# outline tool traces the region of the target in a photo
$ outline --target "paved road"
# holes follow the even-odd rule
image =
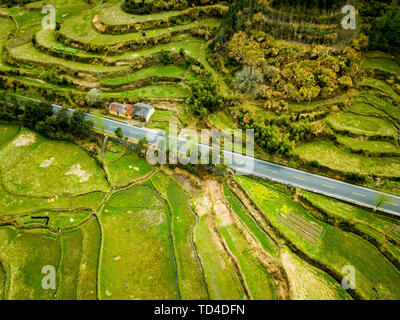
[[[376,205],[377,197],[383,193],[370,189],[302,171],[256,159],[235,153],[224,151],[225,158],[230,162],[229,167],[241,173],[256,176],[317,193],[364,206],[369,208],[374,209]],[[165,134],[163,131],[137,127],[121,122],[107,118],[102,118],[106,132],[113,133],[116,128],[120,127],[124,135],[129,138],[137,140],[146,137],[154,144],[158,144],[160,140]],[[400,197],[389,195],[390,199],[380,210],[400,217]],[[178,152],[188,142],[182,140],[178,140]],[[86,118],[93,121],[100,118],[87,113]],[[200,149],[205,150],[212,149],[209,146],[201,145]],[[53,108],[55,112],[62,107],[53,104]],[[149,139],[149,135],[154,139]]]

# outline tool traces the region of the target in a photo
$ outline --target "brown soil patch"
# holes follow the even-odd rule
[[[6,9],[7,8],[0,8],[0,16],[9,16],[9,14]]]
[[[203,187],[202,185],[203,183],[199,178],[192,175],[188,172],[185,170],[176,167],[172,173],[175,180],[190,193],[193,195],[197,195],[202,192]]]
[[[46,168],[52,165],[55,160],[55,159],[56,158],[52,157],[49,159],[44,161],[40,166],[40,168]]]
[[[81,183],[88,181],[92,175],[93,174],[90,174],[81,169],[81,165],[80,164],[76,164],[72,166],[69,171],[64,174],[67,175],[73,175],[77,176],[80,180],[78,181]]]
[[[283,248],[281,254],[281,260],[284,267],[290,283],[292,291],[292,299],[299,300],[334,300],[339,298],[334,287],[329,286],[325,281],[321,281],[320,277],[313,268],[299,258],[297,261],[296,255],[287,248]]]
[[[267,253],[254,236],[235,214],[232,217],[236,227],[241,231],[246,240],[254,250],[255,254],[257,258],[271,276],[275,285],[275,288],[278,299],[283,300],[290,299],[292,295],[290,283],[285,270],[280,261],[274,258]],[[278,238],[278,242],[283,242],[276,235],[260,212],[255,208],[242,190],[234,183],[232,183],[231,187],[234,192],[239,198],[243,204],[246,210],[268,234],[274,235],[274,240]]]
[[[17,147],[26,146],[27,146],[35,142],[36,141],[36,137],[34,133],[26,133],[28,134],[23,134],[19,136],[13,141],[13,145]]]

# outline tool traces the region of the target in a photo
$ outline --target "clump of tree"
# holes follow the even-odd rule
[[[50,69],[41,73],[41,78],[44,80],[57,85],[63,86],[67,86],[71,83],[70,82],[65,76],[60,76],[60,74],[55,70]]]
[[[123,128],[119,127],[115,129],[114,132],[114,134],[118,137],[116,138],[122,139],[124,136],[122,130],[122,129]]]
[[[6,121],[17,121],[19,118],[23,113],[22,109],[19,106],[14,96],[8,97],[7,98],[5,92],[1,91],[0,92],[0,119]]]
[[[101,90],[97,88],[92,88],[88,93],[86,97],[86,101],[90,107],[96,107],[101,108],[101,106],[103,99],[103,94]]]
[[[37,124],[45,122],[47,119],[53,115],[53,109],[51,105],[52,104],[42,102],[42,103],[35,104],[37,103],[26,103],[24,106],[24,112],[22,118],[22,122],[25,127],[35,130]]]
[[[30,127],[45,136],[52,139],[73,141],[76,138],[84,138],[88,136],[94,124],[92,120],[85,120],[85,113],[80,110],[76,110],[71,113],[67,108],[62,108],[58,110],[55,117],[53,115],[53,111],[51,105],[46,104],[46,112],[41,114],[40,120],[35,123],[30,123],[35,127]],[[24,111],[23,120],[25,124],[25,119],[29,118],[30,115],[25,112]],[[35,107],[31,108],[35,110]]]
[[[0,119],[8,121],[16,121],[20,122],[27,128],[34,130],[51,139],[72,141],[76,138],[84,138],[89,135],[90,131],[94,125],[93,121],[85,119],[85,113],[80,110],[71,111],[67,108],[60,108],[55,114],[53,106],[49,103],[28,101],[22,102],[18,102],[15,96],[2,93],[0,95]]]
[[[239,92],[244,93],[250,95],[254,99],[261,98],[265,96],[264,90],[268,87],[264,83],[264,76],[260,70],[247,66],[246,66],[235,75],[235,84],[236,88]]]
[[[345,47],[343,51],[338,52],[331,48],[319,45],[314,45],[310,47],[301,47],[276,41],[273,37],[261,31],[254,30],[249,32],[240,31],[234,34],[227,47],[229,58],[242,68],[235,76],[236,87],[240,92],[248,94],[254,98],[268,99],[273,97],[278,98],[284,96],[289,100],[302,101],[308,101],[318,98],[327,98],[337,93],[341,88],[353,86],[351,79],[358,74],[363,50],[368,46],[368,39],[363,35],[353,41],[351,45]]]
[[[211,5],[216,3],[216,0],[140,0],[142,1],[134,0],[125,0],[122,5],[122,9],[127,12],[137,14],[146,14],[158,12],[162,11],[175,10],[181,10],[186,9],[190,7],[204,5]]]
[[[6,5],[7,7],[18,6],[26,5],[27,4],[36,1],[34,0],[0,0],[0,5]]]
[[[162,49],[161,51],[160,62],[164,65],[169,65],[173,63],[173,60],[170,54],[170,51]]]
[[[194,80],[189,83],[190,93],[189,98],[189,102],[193,107],[194,113],[199,116],[204,117],[211,113],[215,112],[222,102],[222,96],[219,92],[217,83],[213,77],[210,73],[207,73],[198,80]]]
[[[290,157],[294,156],[294,149],[296,144],[306,140],[311,140],[315,135],[315,130],[313,126],[307,118],[302,118],[289,115],[284,115],[273,117],[264,117],[260,114],[254,114],[254,112],[240,106],[239,108],[233,108],[231,113],[238,123],[243,129],[253,129],[255,142],[267,152],[271,154],[281,155],[286,157]],[[286,103],[282,101],[281,104],[283,105]]]
[[[363,21],[369,31],[368,33],[371,41],[370,46],[371,49],[378,49],[391,52],[400,52],[400,3],[395,1],[369,1],[360,8],[360,14],[365,21]]]

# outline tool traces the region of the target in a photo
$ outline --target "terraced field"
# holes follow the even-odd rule
[[[397,219],[312,193],[238,175],[226,175],[208,171],[204,168],[167,165],[152,166],[145,159],[141,141],[135,147],[129,139],[104,138],[99,131],[88,137],[66,137],[76,143],[49,139],[19,124],[22,118],[14,117],[14,123],[0,122],[0,299],[86,300],[189,300],[226,299],[230,300],[325,299],[400,299],[400,223]],[[258,157],[296,167],[301,166],[343,179],[353,176],[369,185],[400,193],[399,123],[400,119],[400,67],[397,61],[375,52],[373,59],[360,54],[359,61],[346,60],[345,55],[358,55],[352,43],[342,52],[332,44],[343,41],[334,21],[337,17],[321,15],[293,28],[289,24],[305,21],[296,13],[288,13],[265,4],[264,16],[256,14],[250,18],[261,26],[256,39],[239,39],[247,45],[241,55],[254,54],[243,66],[243,71],[255,61],[266,70],[260,82],[261,88],[254,96],[237,90],[236,74],[241,64],[228,53],[228,34],[239,30],[250,21],[235,18],[235,27],[220,28],[230,2],[201,0],[182,9],[151,9],[151,14],[128,13],[123,0],[102,1],[48,0],[56,9],[57,24],[55,30],[42,29],[42,2],[0,9],[0,90],[81,109],[92,114],[138,125],[134,119],[123,119],[106,111],[110,102],[132,103],[143,102],[154,104],[156,110],[149,121],[139,125],[168,132],[170,121],[176,122],[179,128],[199,129],[200,124],[218,130],[257,127],[256,138],[263,137],[254,151]],[[212,108],[199,117],[190,103],[191,81],[200,79],[205,73],[217,83],[216,94],[221,93],[221,105],[211,112]],[[355,267],[357,277],[356,288],[348,291],[340,285],[348,265]],[[278,78],[306,78],[307,88],[301,84],[281,83],[273,90],[268,85]],[[311,76],[317,67],[331,65],[340,71],[325,70],[312,83]],[[281,53],[297,63],[302,48],[306,52],[296,67],[281,61]],[[55,286],[48,289],[43,282],[49,270]],[[291,90],[305,96],[303,100],[284,96]],[[8,111],[9,104],[4,103],[4,120],[11,112],[22,113],[23,109]],[[328,88],[330,72],[338,76],[338,82]],[[314,91],[325,91],[321,98],[313,99]],[[354,77],[342,76],[354,66]],[[246,78],[258,77],[250,67]],[[291,153],[280,152],[287,147]]]
[[[34,175],[37,187],[23,188],[29,181],[19,186],[18,193],[10,191],[6,180],[2,180],[0,211],[0,237],[3,237],[0,261],[2,268],[1,283],[4,288],[2,299],[203,299],[223,297],[242,298],[246,296],[241,278],[246,280],[250,289],[251,298],[266,299],[276,298],[274,285],[268,272],[255,255],[250,253],[251,247],[233,227],[220,230],[232,247],[231,238],[239,245],[230,248],[239,259],[240,272],[235,262],[224,253],[214,256],[212,247],[220,248],[220,242],[208,242],[210,233],[218,237],[190,207],[191,195],[167,174],[149,166],[141,157],[119,144],[109,142],[105,153],[103,169],[85,153],[78,153],[78,146],[58,141],[50,141],[33,132],[15,125],[1,124],[2,137],[0,149],[2,154],[1,173],[10,172],[5,169],[12,165],[16,175],[25,179]],[[56,184],[60,174],[69,169],[74,159],[79,159],[80,169],[92,175],[83,175],[61,185]],[[47,290],[42,287],[43,271],[44,266],[53,266],[57,272],[55,290]],[[29,166],[21,165],[27,157],[39,158]],[[220,263],[220,275],[212,271],[215,267],[212,261]],[[95,180],[97,173],[103,180],[105,190],[97,191],[103,183]],[[66,146],[73,157],[62,157]],[[228,275],[225,268],[228,264],[231,271]],[[260,281],[267,286],[257,287]],[[68,194],[62,189],[68,186]],[[35,156],[35,150],[41,150]]]
[[[359,296],[368,299],[395,299],[400,293],[392,279],[400,277],[400,272],[371,243],[351,233],[344,232],[316,218],[301,206],[288,197],[258,182],[254,182],[247,178],[238,176],[234,179],[254,202],[264,216],[272,225],[274,229],[290,243],[289,247],[304,253],[311,258],[312,263],[318,265],[335,278],[342,277],[342,266],[347,264],[355,266],[358,272],[359,285],[356,289]],[[306,220],[311,224],[320,226],[324,231],[321,235],[316,245],[312,245],[306,241],[304,235],[294,231],[281,223],[278,217],[290,214],[294,213]]]
[[[57,20],[61,27],[55,31],[41,28],[42,15],[36,9],[27,12],[17,8],[9,8],[9,14],[13,16],[18,24],[18,30],[12,40],[2,39],[1,47],[8,46],[1,66],[7,70],[7,75],[22,86],[35,83],[34,90],[40,91],[42,87],[54,92],[59,96],[75,96],[82,99],[92,87],[99,87],[105,91],[103,108],[107,107],[107,102],[116,99],[133,101],[138,99],[165,98],[183,99],[187,97],[185,82],[196,77],[187,68],[186,60],[200,64],[204,37],[209,37],[218,26],[223,13],[228,8],[223,6],[191,8],[188,13],[171,11],[142,16],[126,14],[121,8],[121,1],[114,1],[104,6],[81,5],[80,1],[70,0],[59,7],[57,2],[53,1],[57,8]],[[133,24],[138,28],[110,33],[97,27],[97,19],[104,24],[118,22],[118,26]],[[52,71],[60,78],[68,79],[67,86],[47,77],[43,71]],[[5,33],[10,32],[16,27],[11,18],[1,17],[5,21],[3,25]],[[160,62],[160,52],[166,52],[173,58],[166,66]],[[24,77],[20,77],[18,69],[31,70]],[[199,10],[202,19],[191,19],[188,15],[198,14]],[[160,23],[166,19],[171,22],[160,28]],[[129,86],[131,90],[122,90],[123,85]],[[155,86],[158,78],[164,84]],[[138,31],[146,28],[146,36]],[[176,20],[179,13],[180,21]],[[113,19],[117,14],[119,19]]]
[[[337,172],[349,173],[354,172],[365,176],[370,175],[380,176],[388,178],[393,177],[398,177],[399,133],[399,125],[400,117],[399,108],[400,104],[399,95],[388,81],[372,78],[368,78],[357,84],[360,91],[351,104],[342,111],[329,114],[324,120],[328,128],[326,132],[331,136],[335,144],[325,141],[316,141],[301,143],[296,146],[296,154],[303,160],[310,162],[316,162]],[[399,74],[400,66],[396,61],[386,58],[370,58],[364,60],[362,67],[368,71],[378,71],[387,77]]]

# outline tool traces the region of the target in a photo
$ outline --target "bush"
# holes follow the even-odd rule
[[[316,168],[320,168],[321,166],[318,161],[314,160],[312,161],[311,161],[310,165],[312,166],[310,167]]]
[[[346,179],[347,180],[351,182],[358,183],[362,183],[366,182],[366,177],[360,174],[356,173],[349,173],[345,175]]]
[[[208,72],[206,75],[201,77],[200,80],[194,80],[189,83],[190,90],[189,103],[193,105],[194,111],[197,115],[204,116],[215,111],[222,102],[222,95],[218,91],[218,86],[212,75]]]
[[[164,65],[169,65],[173,63],[173,61],[170,55],[170,51],[165,50],[161,50],[160,62]]]

